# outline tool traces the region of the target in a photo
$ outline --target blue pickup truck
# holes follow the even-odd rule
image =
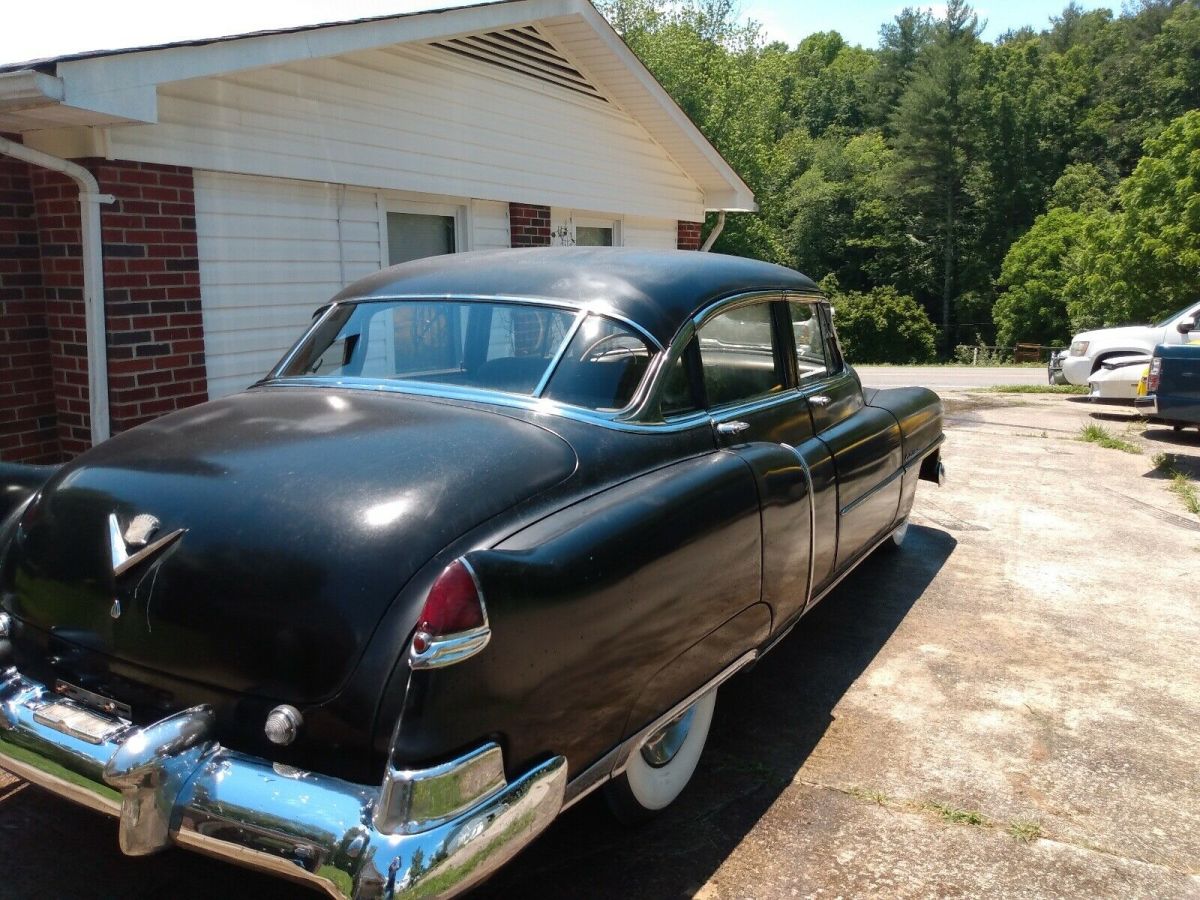
[[[1135,406],[1141,412],[1178,430],[1188,426],[1200,426],[1200,342],[1180,345],[1161,345],[1155,348],[1147,381],[1147,396],[1136,398]]]

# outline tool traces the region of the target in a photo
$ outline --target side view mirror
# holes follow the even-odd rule
[[[1189,316],[1179,320],[1176,325],[1176,330],[1181,334],[1186,335],[1193,331],[1196,327],[1195,317]]]

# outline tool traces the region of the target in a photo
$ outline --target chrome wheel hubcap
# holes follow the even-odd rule
[[[641,749],[642,758],[653,768],[660,768],[670,763],[678,753],[687,738],[696,708],[692,706],[647,739]]]

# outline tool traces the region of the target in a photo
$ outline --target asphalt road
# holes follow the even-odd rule
[[[930,388],[936,391],[956,390],[1012,384],[1047,384],[1046,367],[1015,366],[1007,367],[936,366],[855,366],[864,385],[870,387],[883,388],[918,385]]]
[[[1200,519],[1187,513],[1151,460],[1155,453],[1172,453],[1174,465],[1200,478],[1200,435],[1147,427],[1131,415],[1064,397],[946,394],[948,484],[940,489],[921,483],[905,547],[873,555],[762,661],[721,688],[709,742],[695,777],[677,804],[638,829],[619,827],[596,795],[571,810],[471,900],[675,900],[771,900],[787,898],[1194,898],[1200,897],[1200,663],[1200,595],[1196,590]],[[237,900],[318,895],[178,849],[140,860],[120,856],[115,823],[0,774],[0,898]],[[1143,450],[1134,455],[1075,440],[1083,423],[1097,423]]]

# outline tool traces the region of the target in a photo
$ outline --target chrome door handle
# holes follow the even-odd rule
[[[716,427],[717,432],[722,435],[735,435],[750,429],[749,423],[737,420],[719,423]]]
[[[808,398],[808,401],[812,404],[819,407],[827,407],[831,402],[831,398],[825,395],[813,395]]]

